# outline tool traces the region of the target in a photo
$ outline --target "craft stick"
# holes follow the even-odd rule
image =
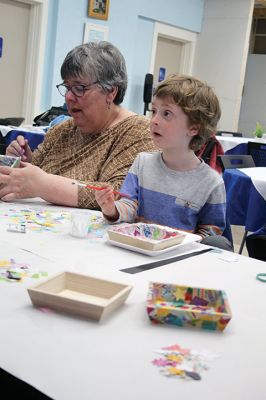
[[[73,182],[71,183],[82,187],[89,188],[93,190],[98,190],[98,191],[106,189],[105,187],[101,187],[85,184],[78,182]],[[130,197],[129,195],[122,193],[118,191],[112,191],[113,194],[116,194],[121,196],[122,197]]]

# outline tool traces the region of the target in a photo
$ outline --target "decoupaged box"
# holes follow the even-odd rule
[[[232,317],[230,308],[226,294],[223,290],[219,290],[193,287],[164,283],[150,282],[147,303],[147,310],[150,320],[156,323],[169,324],[181,327],[185,326],[213,330],[224,330],[224,329]]]
[[[16,157],[4,155],[0,155],[0,166],[18,167],[19,167],[20,162],[21,158],[20,157]]]
[[[89,318],[95,320],[99,320],[108,315],[124,303],[133,287],[116,282],[100,279],[85,275],[69,272],[63,272],[32,287],[28,288],[28,292],[32,301],[33,305],[40,307],[48,307],[56,310],[60,312],[70,313],[75,315]]]
[[[161,226],[156,224],[138,223],[131,224],[126,224],[115,226],[107,230],[108,235],[110,240],[119,243],[132,246],[146,250],[150,250],[153,251],[165,249],[181,243],[185,239],[185,234],[177,230],[167,227]]]

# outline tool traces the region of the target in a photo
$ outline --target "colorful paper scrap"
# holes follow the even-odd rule
[[[0,281],[13,282],[22,282],[24,278],[28,278],[37,279],[39,278],[48,276],[48,273],[44,271],[40,271],[35,268],[30,267],[28,264],[16,262],[13,258],[8,259],[10,260],[1,260],[0,258]]]
[[[159,350],[154,351],[161,356],[152,360],[152,364],[160,368],[160,373],[165,376],[170,377],[177,377],[182,379],[191,380],[201,380],[203,372],[209,369],[211,362],[219,357],[217,354],[213,354],[205,350],[193,350],[186,348],[182,348],[180,345],[176,344],[175,345],[164,347]]]

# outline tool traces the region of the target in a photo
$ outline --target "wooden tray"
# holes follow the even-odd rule
[[[165,249],[182,243],[185,237],[185,233],[171,228],[154,224],[138,223],[133,224],[124,224],[120,226],[119,225],[107,230],[107,233],[112,243],[115,242],[149,251],[156,251]],[[156,231],[159,239],[154,239],[153,233]],[[145,235],[145,229],[149,231],[146,237]]]
[[[79,274],[70,272],[63,272],[35,286],[28,288],[28,292],[32,301],[33,305],[40,307],[49,307],[58,311],[69,313],[99,321],[104,317],[108,315],[123,304],[132,289],[132,286]]]
[[[193,234],[187,232],[186,231],[184,240],[180,243],[160,250],[149,250],[143,249],[139,247],[129,245],[118,241],[107,239],[107,243],[109,243],[112,245],[132,251],[136,252],[150,256],[156,256],[170,252],[174,251],[178,249],[184,245],[195,242],[201,240],[201,236]]]

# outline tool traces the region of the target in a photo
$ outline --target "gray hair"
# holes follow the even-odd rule
[[[124,98],[127,86],[127,72],[124,57],[116,47],[110,43],[105,41],[101,41],[99,42],[90,42],[77,46],[68,53],[61,67],[61,76],[63,80],[75,77],[79,78],[88,76],[92,82],[97,82],[105,92],[110,92],[115,87],[117,87],[118,91],[113,103],[117,105],[121,104]]]

